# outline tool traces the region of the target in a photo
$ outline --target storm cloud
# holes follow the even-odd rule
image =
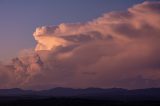
[[[160,51],[160,2],[144,2],[134,6],[130,8],[126,11],[117,12],[113,12],[107,13],[100,17],[91,21],[84,23],[62,23],[56,26],[46,26],[38,27],[33,34],[34,37],[37,42],[37,45],[33,51],[26,51],[16,58],[11,61],[13,62],[9,65],[0,64],[0,75],[4,82],[0,81],[0,87],[16,87],[38,89],[42,89],[60,86],[63,87],[84,88],[89,87],[97,87],[108,88],[112,87],[135,88],[156,87],[160,87],[160,55],[159,57]]]

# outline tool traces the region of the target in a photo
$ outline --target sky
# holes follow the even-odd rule
[[[119,0],[66,0],[14,0],[0,0],[0,12],[1,16],[0,21],[0,50],[1,48],[0,56],[0,60],[8,60],[18,55],[20,50],[28,48],[33,48],[36,44],[35,40],[33,39],[32,35],[36,27],[46,25],[57,25],[63,22],[68,23],[81,22],[85,22],[96,18],[107,12],[114,11],[120,11],[125,10],[129,7],[135,4],[143,2],[145,0],[123,0],[123,2]],[[6,42],[10,42],[9,44]]]
[[[38,90],[43,89],[47,89],[57,87],[84,88],[92,87],[105,88],[112,88],[114,87],[132,89],[145,88],[160,87],[160,42],[160,0],[106,0],[62,0],[17,0],[0,0],[0,61],[0,89],[11,88],[34,89]]]

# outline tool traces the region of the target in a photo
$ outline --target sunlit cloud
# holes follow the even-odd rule
[[[91,87],[112,87],[135,88],[156,87],[160,87],[160,55],[160,46],[160,2],[144,2],[144,3],[136,5],[123,12],[113,12],[107,13],[100,17],[91,21],[84,23],[63,23],[59,25],[55,26],[44,26],[36,28],[36,29],[33,35],[37,43],[34,51],[30,51],[26,54],[22,54],[22,55],[14,59],[11,65],[5,65],[1,64],[0,67],[1,73],[0,71],[0,76],[7,76],[3,78],[6,82],[6,85],[4,86],[3,82],[0,82],[0,87],[16,87],[27,88],[40,89],[60,86],[65,87],[76,87],[80,88]]]

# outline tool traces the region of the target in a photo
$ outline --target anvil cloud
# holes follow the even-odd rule
[[[112,87],[135,88],[156,87],[160,87],[160,55],[160,8],[160,2],[144,2],[134,6],[123,12],[113,12],[107,13],[100,17],[91,21],[84,23],[63,23],[59,25],[55,26],[46,26],[38,27],[33,34],[37,44],[35,51],[26,51],[12,61],[12,64],[8,65],[0,64],[0,87],[3,88],[16,87],[38,89],[42,89],[60,86],[63,87],[86,88],[87,87]]]

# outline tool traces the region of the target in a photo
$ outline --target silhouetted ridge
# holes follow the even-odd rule
[[[79,98],[91,99],[110,100],[160,100],[160,88],[154,88],[140,89],[130,90],[119,88],[111,88],[107,89],[97,88],[92,88],[80,89],[66,88],[59,87],[55,88],[46,90],[37,91],[27,90],[23,90],[18,88],[8,89],[0,89],[0,96],[22,96],[39,97],[48,97],[46,98],[52,97],[56,97]]]

